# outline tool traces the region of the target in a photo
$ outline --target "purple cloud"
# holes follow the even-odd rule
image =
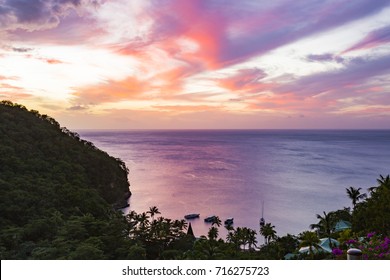
[[[385,44],[390,42],[390,25],[377,29],[367,34],[362,40],[358,42],[354,45],[343,52],[344,53],[345,53],[357,50],[364,49],[373,48],[380,45]]]
[[[67,108],[67,110],[72,111],[83,111],[89,109],[89,107],[88,106],[76,105],[74,106],[70,106],[72,107]]]
[[[331,62],[336,61],[334,62],[340,63],[344,62],[344,59],[342,57],[333,55],[334,54],[327,53],[325,54],[311,54],[306,57],[307,60],[313,62]]]
[[[23,53],[30,52],[34,50],[33,48],[19,47],[14,47],[11,49],[15,52]]]
[[[255,68],[249,69],[241,69],[237,71],[235,75],[222,79],[220,79],[217,81],[220,86],[229,90],[230,91],[238,91],[246,93],[252,93],[250,94],[266,91],[271,89],[273,85],[271,84],[263,83],[262,80],[267,76],[265,72],[261,69]]]
[[[333,1],[313,0],[315,1],[285,1],[277,7],[258,14],[253,9],[252,16],[248,15],[249,21],[250,33],[244,33],[230,41],[224,49],[222,56],[222,60],[228,64],[251,57],[251,56],[261,54],[281,46],[313,34],[333,28],[357,19],[365,17],[378,12],[389,5],[390,1],[386,0],[372,1],[363,0],[351,1],[343,1],[339,0]]]
[[[3,0],[0,4],[0,29],[5,30],[10,30],[21,29],[31,31],[48,29],[57,26],[61,19],[68,11],[78,9],[82,7],[91,5],[96,6],[100,2],[96,0]]]
[[[342,69],[331,72],[321,73],[301,78],[290,84],[281,86],[275,90],[278,94],[290,93],[294,94],[297,99],[304,99],[326,93],[322,98],[335,100],[348,97],[355,97],[364,94],[371,94],[369,91],[361,93],[362,89],[367,90],[369,86],[364,84],[373,78],[385,75],[390,74],[390,55],[386,56],[374,59],[363,59],[361,58],[352,60]]]

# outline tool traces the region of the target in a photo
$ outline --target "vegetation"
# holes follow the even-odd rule
[[[61,126],[52,118],[8,101],[2,101],[0,106],[0,254],[2,259],[7,258],[15,259],[38,258],[50,259],[59,258],[122,258],[127,256],[126,252],[118,252],[127,247],[128,241],[123,231],[126,227],[122,216],[113,209],[124,205],[129,195],[128,170],[121,160],[112,157],[96,148],[92,143],[80,139],[78,135]]]
[[[309,226],[315,231],[305,231],[297,235],[278,236],[274,225],[266,222],[258,232],[250,228],[225,225],[228,233],[224,240],[219,235],[222,223],[218,216],[214,219],[207,235],[196,238],[191,234],[190,225],[184,220],[174,220],[162,217],[158,208],[154,206],[142,213],[131,212],[124,216],[118,209],[126,205],[129,196],[128,169],[120,159],[114,158],[96,148],[93,144],[82,139],[76,134],[61,126],[52,118],[8,101],[2,101],[0,108],[0,259],[283,259],[287,257],[294,259],[346,259],[346,251],[352,247],[362,249],[364,259],[390,259],[390,177],[380,175],[376,186],[369,188],[367,194],[361,192],[361,188],[348,187],[345,192],[352,201],[353,209],[347,208],[316,215],[318,222]],[[328,240],[333,253],[322,250],[319,240]],[[336,227],[340,221],[352,225],[350,229]],[[257,234],[264,236],[264,245],[258,245]],[[308,253],[298,253],[300,247],[308,247]]]
[[[353,187],[350,187],[346,189],[346,191],[348,196],[352,201],[353,208],[355,208],[356,205],[358,201],[363,199],[367,197],[367,195],[365,194],[360,193],[361,188],[357,188],[357,189]]]

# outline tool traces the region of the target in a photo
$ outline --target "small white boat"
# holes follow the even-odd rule
[[[194,214],[188,214],[183,217],[186,219],[194,219],[199,217],[200,215],[201,214],[197,214],[193,213]]]
[[[234,218],[229,218],[225,220],[224,223],[226,225],[232,225],[233,223]]]

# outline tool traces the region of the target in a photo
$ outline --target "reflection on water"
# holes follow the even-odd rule
[[[345,193],[345,188],[351,186],[367,188],[373,185],[379,174],[388,174],[390,163],[390,131],[320,131],[252,130],[243,131],[81,131],[81,136],[115,157],[119,157],[125,161],[130,170],[131,191],[133,195],[130,199],[130,208],[138,212],[147,211],[150,206],[157,206],[165,217],[180,219],[187,213],[201,213],[200,218],[191,221],[196,236],[206,234],[209,227],[203,220],[206,216],[217,215],[223,220],[229,217],[234,217],[234,226],[246,226],[258,230],[261,213],[261,202],[265,202],[264,218],[275,226],[278,234],[291,233],[295,234],[307,229],[309,224],[316,222],[315,214],[338,209],[351,204]],[[226,231],[220,230],[224,237]]]

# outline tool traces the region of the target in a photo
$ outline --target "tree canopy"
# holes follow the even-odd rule
[[[109,244],[115,236],[107,237],[108,232],[122,236],[122,228],[125,223],[115,229],[112,224],[118,223],[117,219],[123,219],[120,214],[115,220],[111,217],[119,215],[113,209],[123,206],[129,196],[128,170],[123,161],[113,157],[98,149],[90,142],[80,139],[79,135],[59,125],[54,119],[35,110],[28,111],[24,106],[3,100],[0,105],[0,250],[2,258],[86,258],[101,258],[114,256]]]

